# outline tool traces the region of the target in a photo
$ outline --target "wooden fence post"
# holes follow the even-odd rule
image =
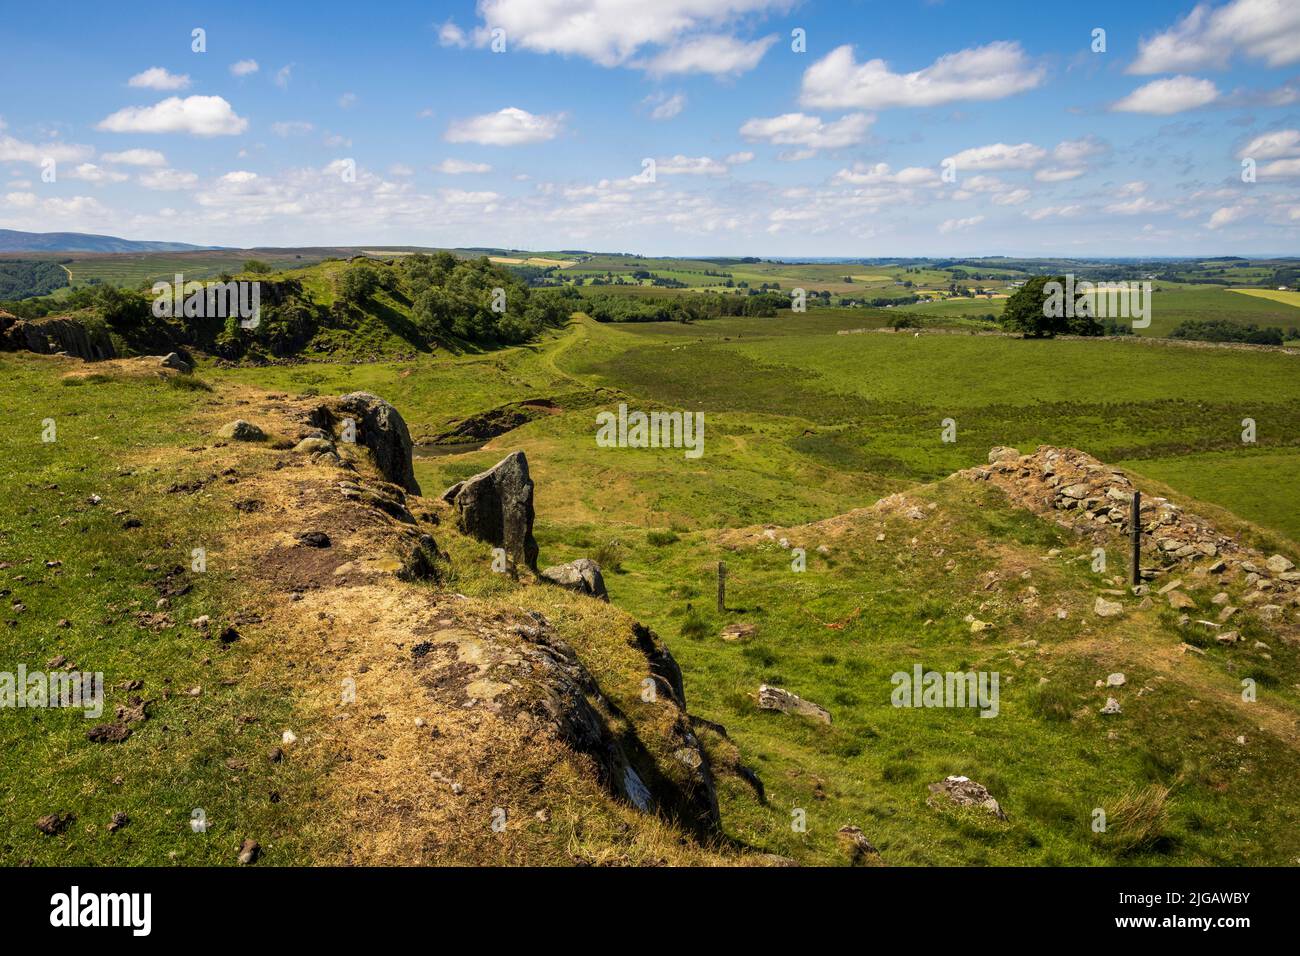
[[[717,568],[717,608],[719,613],[725,613],[725,597],[726,575],[726,567],[725,563],[720,561]]]
[[[1131,527],[1132,543],[1132,583],[1135,587],[1141,583],[1140,553],[1141,541],[1141,492],[1135,490],[1132,501]]]

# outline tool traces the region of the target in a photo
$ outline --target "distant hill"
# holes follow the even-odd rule
[[[68,232],[35,233],[4,229],[0,229],[0,252],[66,251],[73,252],[119,253],[128,252],[175,252],[211,249],[217,247],[168,242],[127,240],[118,237]]]

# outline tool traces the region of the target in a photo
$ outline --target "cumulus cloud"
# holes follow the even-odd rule
[[[26,162],[35,165],[39,165],[51,159],[58,163],[80,162],[91,158],[95,151],[89,146],[51,142],[39,143],[31,143],[6,135],[0,135],[0,161]]]
[[[1038,221],[1050,218],[1071,218],[1080,214],[1085,211],[1085,206],[1076,204],[1068,205],[1043,207],[1026,211],[1025,216],[1031,220]]]
[[[166,166],[166,159],[163,153],[156,150],[136,148],[118,152],[103,153],[100,158],[104,162],[124,165],[147,166]]]
[[[513,106],[494,112],[451,122],[444,138],[450,142],[464,142],[484,145],[509,146],[541,142],[556,138],[562,126],[562,115],[538,115]]]
[[[1029,169],[1039,164],[1048,155],[1044,149],[1028,142],[1012,145],[999,142],[985,146],[969,148],[945,159],[945,163],[955,164],[956,169],[962,172],[980,170]]]
[[[1150,82],[1136,89],[1127,96],[1110,106],[1112,111],[1140,113],[1158,115],[1168,115],[1207,105],[1218,98],[1220,92],[1212,81],[1184,75]]]
[[[852,45],[841,45],[806,70],[802,79],[801,103],[808,107],[834,109],[882,109],[894,107],[931,107],[959,101],[996,100],[1035,88],[1043,81],[1044,69],[1032,65],[1018,43],[1008,40],[943,55],[926,68],[909,73],[894,73],[882,58],[856,63]]]
[[[229,70],[232,75],[236,77],[241,77],[253,74],[259,71],[260,67],[257,61],[253,59],[245,59],[236,62],[230,65]]]
[[[726,60],[726,69],[708,69],[701,55],[715,37],[702,34],[707,30],[753,20],[766,13],[790,8],[791,0],[656,0],[652,3],[623,0],[480,0],[477,7],[484,25],[475,32],[476,43],[487,44],[491,29],[502,28],[511,46],[537,52],[580,56],[606,67],[636,65],[666,73],[677,72],[734,73],[754,66],[770,44],[770,39],[749,43],[727,36],[732,45],[712,47]],[[658,56],[631,63],[638,54],[651,47],[669,47]]]
[[[444,47],[450,47],[463,48],[467,46],[469,41],[464,31],[453,22],[449,20],[440,26],[438,36],[439,44]]]
[[[1218,229],[1237,221],[1247,215],[1249,210],[1243,205],[1221,207],[1212,214],[1206,224],[1209,229]]]
[[[1269,67],[1286,66],[1300,61],[1300,5],[1288,0],[1235,0],[1217,8],[1202,2],[1170,29],[1141,41],[1137,58],[1128,68],[1128,72],[1136,74],[1168,73],[1207,68],[1224,69],[1235,55],[1263,61]]]
[[[952,218],[945,220],[939,225],[938,230],[941,234],[947,234],[972,228],[984,221],[985,216],[973,216],[975,217],[957,218]]]
[[[870,166],[856,162],[851,169],[840,169],[833,177],[833,182],[851,185],[874,185],[887,183],[908,186],[934,185],[940,182],[939,174],[933,169],[928,167],[907,167],[894,172],[889,164],[881,162]]]
[[[743,74],[754,68],[777,38],[773,35],[749,42],[725,35],[713,35],[692,38],[670,48],[645,61],[638,61],[635,65],[642,66],[653,75],[701,73],[719,76]]]
[[[198,176],[191,172],[165,168],[142,174],[139,178],[140,184],[149,189],[163,191],[170,191],[194,188],[198,182]]]
[[[296,120],[291,121],[279,121],[271,124],[271,130],[276,136],[287,137],[297,135],[303,135],[312,131],[314,127],[312,123],[306,121]]]
[[[247,120],[236,115],[230,104],[220,96],[194,96],[183,98],[171,97],[149,107],[127,107],[108,116],[95,127],[99,130],[113,132],[184,133],[206,137],[220,135],[234,135],[244,132],[248,125]]]
[[[164,91],[178,90],[187,88],[190,84],[190,76],[183,74],[173,74],[161,67],[152,67],[131,77],[128,81],[128,85],[132,87]]]
[[[729,166],[708,156],[691,157],[679,154],[674,156],[656,160],[656,173],[664,175],[702,175],[711,176],[726,175],[729,171]]]
[[[472,174],[480,174],[489,172],[492,168],[489,164],[468,161],[451,158],[447,158],[432,168],[437,172],[451,175]]]
[[[92,163],[81,163],[66,174],[70,178],[77,179],[98,184],[126,181],[129,177],[125,174],[110,170],[106,170]]]
[[[787,113],[775,117],[750,119],[741,126],[739,132],[746,140],[767,142],[776,145],[801,146],[811,150],[844,148],[862,142],[875,118],[867,114],[849,114],[833,122],[824,122],[820,117],[802,113]]]
[[[1300,155],[1300,130],[1292,129],[1283,129],[1262,134],[1256,137],[1238,152],[1238,159],[1252,158],[1258,160],[1272,159]]]

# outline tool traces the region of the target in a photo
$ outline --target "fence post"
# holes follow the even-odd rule
[[[717,608],[719,613],[725,613],[726,564],[719,560],[717,570]]]

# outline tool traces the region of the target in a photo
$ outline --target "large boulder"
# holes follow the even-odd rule
[[[406,422],[393,406],[379,397],[367,392],[353,392],[337,400],[337,411],[341,417],[351,417],[356,424],[356,440],[370,449],[376,465],[385,479],[416,495],[422,492],[414,474],[412,460],[412,441]]]
[[[266,437],[264,432],[259,426],[242,419],[237,419],[220,428],[217,433],[219,437],[240,441],[263,441]]]
[[[534,512],[533,487],[525,454],[516,450],[492,468],[455,485],[443,494],[443,498],[455,507],[458,517],[458,527],[461,532],[503,549],[514,562],[536,570],[538,547],[533,535]]]
[[[605,601],[609,600],[601,569],[597,563],[587,558],[581,558],[571,562],[546,568],[539,573],[542,578],[553,583]]]
[[[78,320],[68,317],[50,317],[29,321],[18,319],[7,312],[0,315],[0,351],[29,351],[41,354],[63,352],[91,361],[113,358],[116,354],[110,337],[105,330],[89,328]]]

